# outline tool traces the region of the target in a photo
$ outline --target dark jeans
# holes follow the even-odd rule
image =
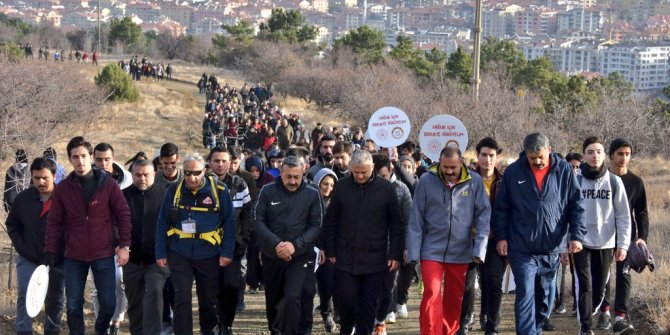
[[[81,261],[65,258],[64,265],[64,276],[67,306],[67,323],[71,335],[84,335],[85,333],[83,310],[85,285],[89,269],[92,271],[95,285],[98,289],[98,298],[100,306],[99,312],[95,324],[95,329],[96,333],[105,333],[109,327],[110,322],[113,316],[116,305],[116,286],[114,257],[110,256],[102,259],[90,262]]]
[[[297,256],[287,263],[283,260],[262,255],[263,264],[265,276],[264,279],[266,303],[266,310],[268,322],[268,327],[272,334],[293,335],[298,335],[302,316],[301,300],[303,292],[304,283],[307,276],[313,274],[314,264],[314,259],[308,254]]]
[[[609,249],[597,250],[584,248],[581,252],[574,254],[576,279],[575,284],[575,290],[578,300],[578,319],[580,323],[582,331],[588,331],[592,329],[591,317],[594,311],[597,311],[604,299],[606,285],[609,280],[609,268],[613,260],[614,253],[614,249]]]
[[[163,292],[163,323],[167,324],[172,325],[172,318],[171,314],[174,309],[174,288],[172,284],[172,280],[170,275],[167,279],[164,285]]]
[[[236,309],[239,299],[240,290],[243,290],[240,284],[242,275],[241,268],[241,259],[235,258],[231,264],[219,270],[219,291],[218,298],[219,310],[218,314],[219,320],[219,325],[222,327],[232,327],[233,322],[236,314]]]
[[[559,262],[559,254],[553,254],[544,255],[536,254],[529,254],[511,251],[509,254],[510,263],[515,279],[516,288],[515,311],[515,321],[517,334],[541,334],[544,323],[547,318],[549,310],[548,301],[548,297],[551,287],[551,282],[555,277]]]
[[[161,268],[155,263],[146,265],[142,265],[129,262],[124,266],[123,276],[123,280],[125,284],[125,292],[128,302],[128,306],[129,330],[132,335],[155,335],[160,334],[162,322],[163,306],[163,291],[165,283],[170,274],[170,270],[168,266]]]
[[[168,263],[170,267],[175,296],[174,305],[173,329],[175,334],[184,335],[193,334],[192,291],[193,280],[195,279],[198,301],[200,330],[202,334],[210,335],[218,324],[217,305],[217,300],[219,273],[219,267],[218,257],[199,260],[189,259],[171,250],[168,254]]]
[[[63,309],[64,296],[63,265],[50,269],[49,274],[49,282],[47,294],[45,299],[44,334],[58,334],[61,328],[61,321]],[[18,286],[17,308],[16,315],[16,330],[18,334],[32,334],[33,326],[33,319],[28,316],[26,308],[26,294],[29,281],[34,271],[39,265],[31,262],[17,254],[16,263]]]
[[[487,318],[485,332],[498,332],[498,328],[500,321],[500,314],[502,302],[502,286],[503,278],[506,267],[506,257],[500,256],[496,250],[496,245],[495,240],[490,239],[487,248],[486,260],[481,267],[483,275],[483,285],[486,289],[482,291],[482,299],[486,301],[485,314]]]
[[[338,305],[340,316],[341,334],[351,334],[353,327],[356,328],[356,335],[367,335],[371,334],[374,328],[375,314],[377,303],[382,290],[384,281],[387,275],[388,271],[383,271],[375,273],[355,275],[340,269],[336,269],[336,294],[338,297]]]

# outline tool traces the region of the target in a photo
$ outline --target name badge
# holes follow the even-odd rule
[[[190,234],[196,233],[196,221],[191,219],[187,219],[182,221],[182,228],[181,230],[186,233],[192,233]]]

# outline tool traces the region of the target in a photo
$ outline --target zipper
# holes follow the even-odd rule
[[[447,244],[444,254],[443,259],[446,264],[446,258],[449,248],[451,236],[453,213],[453,207],[452,209],[453,201],[453,189],[458,185],[454,185],[454,187],[453,188],[449,188],[450,197],[449,202],[449,226]],[[443,189],[443,193],[445,196],[445,206],[446,204],[446,190]]]

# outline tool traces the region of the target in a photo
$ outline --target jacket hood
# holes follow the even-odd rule
[[[338,178],[335,172],[332,170],[328,168],[322,168],[322,169],[318,171],[315,175],[314,179],[314,183],[317,187],[318,188],[321,182],[324,177],[329,176],[333,177],[334,181],[337,182]]]
[[[127,170],[120,164],[114,161],[113,165],[113,169],[116,174],[115,180],[122,190],[132,184],[132,174]]]
[[[251,156],[253,157],[248,157],[245,161],[245,170],[250,172],[250,168],[253,166],[257,167],[259,169],[261,177],[265,172],[265,170],[264,165],[259,157],[255,156]]]

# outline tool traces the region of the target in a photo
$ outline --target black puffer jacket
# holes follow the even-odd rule
[[[262,252],[265,256],[277,258],[275,248],[282,241],[292,242],[295,248],[294,258],[306,252],[311,251],[320,233],[324,211],[319,191],[312,187],[304,180],[295,192],[288,191],[283,185],[281,177],[272,183],[265,185],[261,190],[254,211],[254,224],[255,232],[259,238]]]
[[[401,261],[405,245],[405,228],[394,185],[381,177],[374,175],[366,184],[359,184],[350,176],[339,181],[331,197],[325,220],[324,230],[326,245],[325,250],[327,257],[336,257],[335,267],[355,275],[379,272],[386,269],[388,260],[394,260]]]

